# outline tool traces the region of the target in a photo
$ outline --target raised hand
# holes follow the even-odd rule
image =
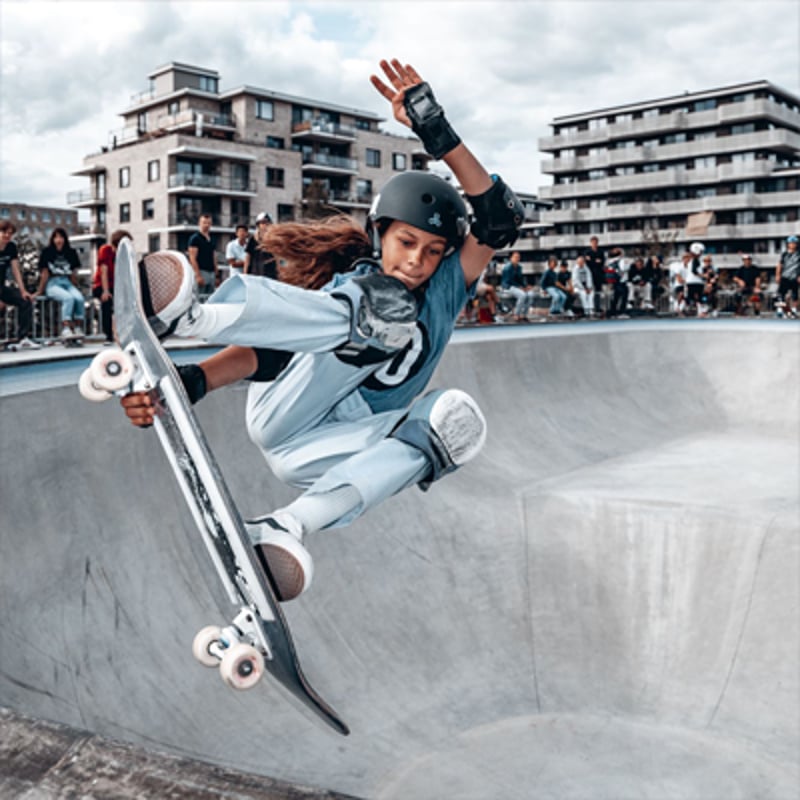
[[[390,61],[381,60],[380,65],[391,86],[387,85],[381,78],[375,75],[370,76],[371,83],[382,96],[391,103],[394,118],[411,129],[411,123],[404,106],[405,91],[412,86],[422,83],[422,78],[411,65],[403,65],[397,58]]]

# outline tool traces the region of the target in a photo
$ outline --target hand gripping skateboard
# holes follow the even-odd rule
[[[349,728],[309,684],[302,671],[289,630],[269,578],[260,567],[249,536],[189,402],[175,368],[150,328],[141,304],[137,259],[130,239],[122,239],[116,256],[114,306],[117,336],[122,349],[105,350],[97,355],[80,378],[79,389],[85,398],[98,401],[131,391],[149,391],[156,404],[155,428],[200,533],[232,605],[232,621],[225,627],[208,626],[198,633],[193,644],[194,657],[205,666],[219,666],[223,680],[234,689],[249,689],[257,683],[265,670],[336,731],[347,736]]]

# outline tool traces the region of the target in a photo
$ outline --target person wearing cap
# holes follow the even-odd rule
[[[734,297],[735,305],[735,315],[744,317],[748,305],[752,305],[755,316],[760,315],[761,301],[761,277],[760,270],[753,264],[752,257],[748,254],[742,254],[742,264],[735,273],[733,280],[736,290]]]
[[[246,253],[247,257],[244,272],[248,274],[277,279],[277,263],[274,255],[265,248],[263,242],[272,220],[271,216],[265,212],[260,212],[256,218],[256,229],[254,235],[249,238],[246,245]]]
[[[783,310],[783,306],[778,306],[778,302],[785,303],[785,310],[788,317],[797,319],[798,315],[798,294],[800,294],[800,251],[798,251],[798,236],[792,235],[786,239],[786,250],[782,252],[776,268],[776,280],[778,284],[778,293],[776,306],[781,314]]]

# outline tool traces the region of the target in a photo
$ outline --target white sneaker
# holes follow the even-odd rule
[[[296,598],[310,586],[313,576],[313,562],[310,555],[302,543],[302,528],[297,520],[289,512],[278,511],[263,518],[248,521],[247,528],[260,561],[271,578],[278,599],[283,603]]]
[[[158,337],[163,338],[173,333],[180,335],[191,335],[187,329],[192,320],[193,311],[199,307],[194,292],[196,282],[193,269],[184,255],[176,251],[161,251],[145,256],[142,260],[142,299],[149,323]]]
[[[33,341],[29,337],[25,337],[17,343],[17,349],[22,350],[37,350],[42,348],[41,345]]]
[[[71,338],[73,334],[71,328],[64,326],[61,331],[60,336],[61,339],[67,339]]]

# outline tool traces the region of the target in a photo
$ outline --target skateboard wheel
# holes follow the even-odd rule
[[[110,392],[99,388],[95,385],[92,378],[91,369],[87,368],[81,374],[78,386],[80,394],[86,399],[93,402],[102,402],[109,399],[112,396]]]
[[[204,666],[211,667],[219,666],[220,660],[210,650],[211,645],[219,641],[221,634],[221,629],[217,626],[207,626],[200,630],[196,635],[193,641],[192,648],[192,652],[195,659]]]
[[[223,680],[230,687],[237,690],[246,690],[252,688],[260,679],[264,670],[264,662],[261,653],[255,648],[248,644],[238,643],[226,650],[220,663],[220,673]]]
[[[92,360],[89,368],[93,384],[99,389],[103,389],[112,393],[122,389],[129,385],[133,377],[134,370],[131,358],[123,350],[115,349],[101,352]]]

